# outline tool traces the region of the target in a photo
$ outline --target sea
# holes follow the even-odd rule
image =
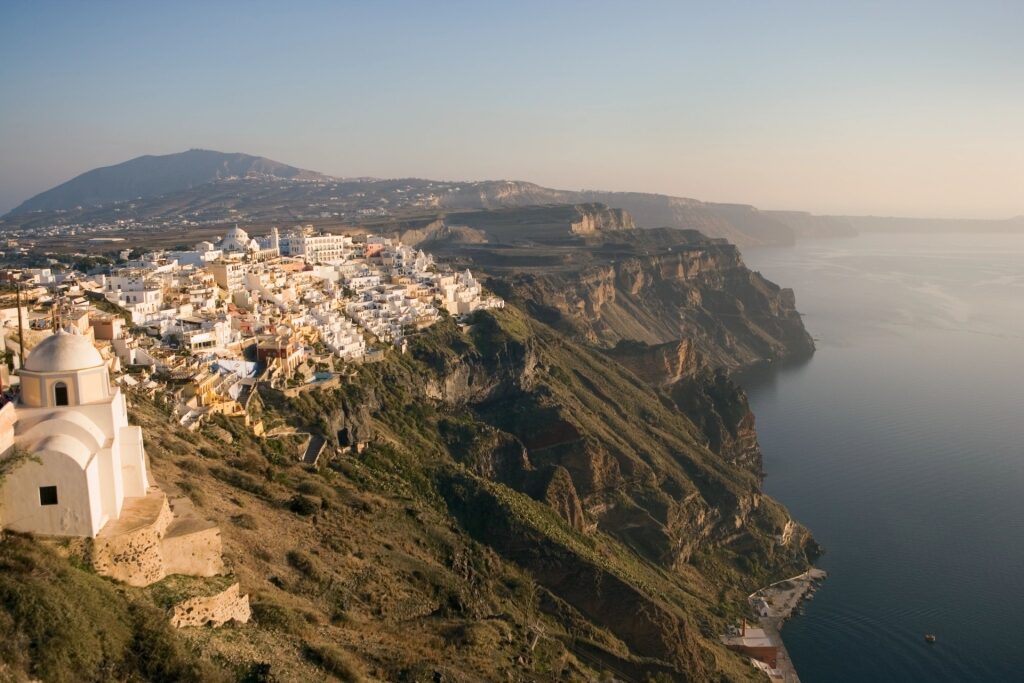
[[[820,592],[781,631],[803,683],[1024,681],[1024,235],[979,234],[866,234],[851,238],[803,241],[792,247],[743,250],[747,264],[781,286],[793,288],[806,327],[816,340],[817,351],[808,362],[740,378],[750,396],[764,455],[765,489],[811,530],[825,551],[818,565],[830,573]],[[936,643],[926,644],[924,634],[935,634]]]

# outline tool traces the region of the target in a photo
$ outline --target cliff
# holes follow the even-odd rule
[[[407,352],[390,351],[382,361],[350,367],[339,385],[288,396],[261,385],[249,405],[250,419],[262,421],[269,433],[310,432],[327,444],[318,469],[301,465],[299,438],[255,436],[240,420],[219,416],[202,432],[184,435],[158,400],[132,395],[132,419],[143,426],[155,478],[188,494],[202,515],[221,527],[225,564],[251,595],[251,624],[227,629],[156,630],[130,615],[169,620],[182,597],[173,576],[149,588],[111,590],[70,551],[49,551],[14,537],[0,543],[0,565],[20,568],[0,579],[0,623],[37,645],[0,649],[0,672],[16,680],[312,680],[332,675],[343,680],[462,681],[493,680],[757,680],[745,659],[723,648],[716,635],[747,613],[746,594],[763,584],[804,570],[819,550],[780,504],[763,494],[753,416],[728,370],[809,354],[813,347],[788,292],[747,270],[734,246],[692,231],[628,229],[628,216],[593,204],[484,212],[462,224],[406,226],[440,235],[446,256],[474,267],[510,305],[460,321],[448,318],[410,338]],[[111,654],[108,660],[70,657],[60,641],[69,631],[48,617],[59,602],[78,639]],[[101,619],[87,618],[98,594],[106,604]]]
[[[720,456],[759,475],[762,463],[753,420],[743,391],[730,380],[730,373],[759,365],[791,361],[811,355],[814,346],[795,307],[795,295],[747,269],[736,246],[691,230],[618,230],[616,224],[567,239],[566,218],[560,226],[549,223],[548,231],[534,229],[531,244],[510,246],[460,242],[457,238],[431,248],[490,277],[487,285],[534,317],[587,347],[597,349],[647,383],[662,390],[699,427],[706,444]],[[515,224],[538,216],[537,208],[478,213],[475,223],[482,227],[499,222]],[[599,212],[602,205],[579,205],[574,212]]]
[[[781,288],[746,268],[735,245],[696,238],[674,231],[663,231],[663,236],[675,238],[670,242],[596,251],[592,260],[573,269],[494,273],[495,287],[527,308],[533,315],[592,345],[607,349],[609,354],[632,366],[642,377],[661,372],[644,365],[670,363],[663,379],[685,374],[685,369],[707,366],[735,370],[762,363],[804,356],[813,351],[813,344],[796,311],[793,291]],[[619,237],[613,232],[603,247]]]
[[[628,212],[598,203],[579,204],[541,205],[483,211],[461,211],[445,213],[430,218],[396,221],[380,226],[397,234],[404,243],[436,251],[452,244],[487,244],[497,245],[562,244],[609,231],[635,229],[633,218]]]
[[[157,680],[164,663],[186,679],[300,681],[335,675],[345,680],[591,680],[612,674],[620,680],[756,680],[744,659],[722,648],[715,635],[744,612],[746,592],[807,565],[817,549],[803,528],[794,527],[785,509],[761,493],[758,473],[712,449],[704,430],[669,396],[603,354],[514,308],[477,315],[461,326],[449,318],[412,339],[408,353],[390,352],[383,361],[359,366],[337,389],[305,391],[293,399],[262,387],[249,409],[271,429],[311,431],[329,443],[320,469],[305,469],[298,460],[299,441],[254,436],[240,421],[223,417],[186,440],[159,404],[134,395],[132,419],[144,426],[154,476],[188,493],[199,511],[221,527],[225,562],[251,595],[252,623],[232,629],[153,630],[159,650],[133,649],[139,629],[124,614],[171,615],[169,605],[180,603],[173,577],[146,589],[101,590],[104,581],[83,571],[74,556],[32,560],[96,588],[61,593],[81,639],[102,639],[108,618],[85,618],[96,591],[111,594],[106,609],[128,624],[108,646],[113,669],[96,660],[48,659],[60,656],[60,630],[47,627],[36,648],[0,653],[14,680],[102,680],[112,675]],[[46,622],[35,601],[0,601],[0,621],[18,634]],[[6,597],[51,588],[49,579],[28,569],[0,581]],[[21,563],[22,541],[0,542],[0,563]],[[709,400],[732,406],[727,391]]]
[[[597,660],[635,681],[659,672],[695,680],[712,680],[725,664],[715,640],[707,638],[720,595],[762,577],[805,565],[815,549],[802,529],[785,547],[776,543],[791,520],[782,508],[759,492],[759,476],[745,463],[732,462],[707,447],[702,430],[665,396],[607,358],[515,310],[477,315],[463,330],[449,322],[414,340],[407,356],[366,367],[350,387],[294,407],[297,414],[314,416],[329,439],[353,434],[417,454],[411,468],[429,477],[417,485],[437,492],[447,511],[467,534],[528,575],[541,593],[540,610],[564,625],[566,619],[604,633],[617,644],[571,642],[567,649],[584,668]]]
[[[453,209],[464,208],[498,209],[560,203],[567,204],[598,203],[622,209],[633,216],[639,228],[669,228],[695,230],[712,237],[723,238],[741,246],[783,245],[793,243],[795,239],[794,231],[789,225],[772,214],[748,205],[714,203],[688,198],[651,193],[586,190],[576,191],[550,189],[522,181],[480,181],[448,189],[440,195],[438,202],[441,207]]]

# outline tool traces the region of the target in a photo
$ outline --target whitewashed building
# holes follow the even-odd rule
[[[87,337],[62,331],[41,341],[30,353],[20,374],[21,392],[19,400],[0,409],[0,446],[7,452],[13,445],[30,451],[39,461],[28,461],[8,475],[0,492],[0,514],[4,528],[47,535],[95,537],[106,524],[119,518],[126,498],[145,496],[150,485],[144,453],[141,428],[128,424],[126,403],[120,389],[111,385],[106,363]]]

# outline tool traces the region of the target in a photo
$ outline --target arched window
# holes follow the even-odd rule
[[[54,401],[56,406],[67,406],[69,402],[68,386],[63,382],[57,382],[54,386]]]

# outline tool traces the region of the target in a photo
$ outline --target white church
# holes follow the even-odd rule
[[[96,537],[107,523],[120,518],[126,498],[145,496],[150,487],[140,427],[128,424],[126,402],[119,388],[111,386],[107,365],[88,337],[61,331],[41,341],[29,355],[20,373],[21,399],[0,409],[0,447],[5,451],[13,445],[30,451],[38,461],[27,462],[8,475],[0,493],[0,518],[5,529],[47,535]]]
[[[11,470],[0,485],[0,528],[47,537],[80,537],[89,539],[90,559],[96,572],[135,586],[146,586],[171,574],[211,576],[224,573],[220,529],[213,523],[198,517],[186,497],[171,499],[150,480],[140,427],[128,424],[126,400],[119,387],[112,385],[105,360],[87,336],[60,331],[42,340],[29,354],[20,373],[21,392],[17,400],[0,407],[0,458],[7,457],[17,448],[34,456]],[[232,619],[248,620],[248,597],[234,595],[230,598]]]

